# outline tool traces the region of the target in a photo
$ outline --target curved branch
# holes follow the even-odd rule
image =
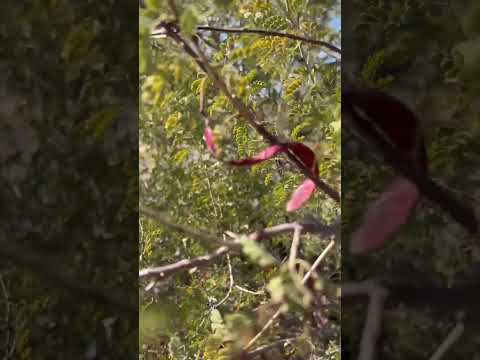
[[[262,35],[267,36],[282,37],[304,42],[328,48],[330,50],[339,54],[341,54],[341,49],[332,44],[325,41],[313,39],[309,38],[288,33],[258,29],[238,28],[229,28],[209,26],[197,26],[197,30],[206,31],[211,31],[227,33],[252,34]]]

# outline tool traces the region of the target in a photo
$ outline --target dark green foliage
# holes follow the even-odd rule
[[[0,180],[1,216],[0,239],[24,246],[40,258],[47,255],[56,261],[44,264],[59,273],[71,273],[77,284],[106,290],[121,289],[127,294],[123,300],[136,304],[137,263],[132,257],[137,253],[137,206],[138,196],[136,112],[137,65],[138,61],[136,26],[134,7],[122,9],[119,1],[77,2],[59,0],[35,1],[9,2],[2,7],[1,54],[2,79],[1,83],[0,144],[10,144],[0,150],[2,174]],[[7,286],[6,293],[1,292],[0,301],[8,293],[11,303],[9,344],[2,344],[6,330],[0,326],[0,358],[11,343],[16,343],[12,359],[84,359],[88,349],[96,340],[98,356],[107,359],[127,359],[135,357],[137,352],[137,317],[128,318],[109,304],[99,305],[42,277],[42,268],[25,270],[13,261],[1,258],[0,275]],[[111,326],[113,336],[110,344],[106,328]],[[0,313],[3,321],[4,301],[1,305]],[[112,325],[101,323],[116,318]]]

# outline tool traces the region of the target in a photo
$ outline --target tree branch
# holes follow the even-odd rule
[[[366,321],[362,336],[360,348],[359,360],[374,360],[377,352],[377,342],[381,333],[382,325],[382,317],[385,300],[388,294],[389,293],[379,286],[372,289],[370,296],[370,302],[368,308]]]
[[[196,239],[207,241],[209,245],[220,241],[221,247],[211,254],[201,256],[191,259],[184,259],[172,264],[161,266],[151,267],[140,270],[139,275],[140,278],[153,277],[164,279],[179,272],[188,270],[195,267],[206,266],[219,257],[229,253],[232,250],[238,250],[242,245],[234,240],[229,242],[221,241],[212,235],[203,230],[192,230],[182,225],[170,221],[166,219],[157,211],[141,206],[140,212],[152,218],[167,227]],[[324,225],[319,222],[306,224],[290,223],[282,224],[261,230],[248,235],[249,239],[256,241],[268,237],[294,231],[297,227],[304,229],[304,233],[320,233],[323,235],[331,235],[337,231],[339,224],[329,225]],[[333,247],[334,239],[319,257],[305,277],[305,282],[315,269],[326,254]],[[236,239],[240,236],[226,230],[226,233]]]
[[[197,30],[204,31],[220,32],[227,33],[248,34],[252,34],[268,36],[289,38],[290,39],[325,47],[332,51],[336,53],[341,54],[341,49],[325,41],[317,40],[305,37],[287,33],[259,29],[237,28],[230,28],[210,26],[197,26]]]
[[[249,359],[262,354],[277,347],[283,346],[287,343],[292,342],[296,340],[296,338],[286,338],[288,339],[283,339],[277,340],[269,344],[261,346],[256,349],[246,353]]]
[[[446,353],[459,339],[463,333],[464,331],[464,326],[463,322],[459,322],[452,330],[447,337],[438,348],[435,352],[430,359],[431,360],[440,360]]]
[[[223,246],[219,248],[213,253],[201,256],[191,259],[184,259],[173,264],[163,266],[146,268],[139,271],[139,278],[156,277],[154,278],[164,279],[179,272],[191,269],[197,267],[206,266],[219,257],[227,254],[230,250],[230,246]]]

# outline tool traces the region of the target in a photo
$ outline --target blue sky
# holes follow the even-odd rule
[[[334,17],[330,23],[331,26],[336,30],[340,30],[341,26],[341,18],[339,17],[335,17],[335,19]]]

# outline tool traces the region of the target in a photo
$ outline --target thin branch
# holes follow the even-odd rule
[[[327,237],[332,236],[336,234],[340,228],[340,223],[336,222],[332,224],[325,224],[318,221],[307,221],[309,222],[296,223],[298,222],[280,224],[267,228],[261,230],[253,233],[249,235],[250,239],[257,241],[268,238],[272,236],[279,235],[285,233],[293,232],[297,225],[301,227],[304,233],[316,234],[322,237]]]
[[[312,273],[316,270],[326,256],[331,250],[334,246],[336,242],[332,239],[324,250],[317,258],[302,280],[302,284],[305,284],[307,280],[311,277]]]
[[[374,282],[370,280],[359,282],[353,282],[343,283],[341,286],[341,297],[359,296],[357,295],[367,296],[373,292],[373,290],[376,286]]]
[[[430,359],[431,360],[440,360],[446,353],[454,344],[454,343],[458,341],[464,331],[464,326],[463,322],[459,322],[452,330],[444,341],[438,348],[435,352]]]
[[[319,46],[325,47],[334,52],[341,55],[341,49],[332,44],[325,41],[313,39],[305,37],[287,33],[259,29],[237,28],[231,28],[208,26],[197,26],[197,30],[204,31],[213,31],[227,33],[252,34],[268,36],[281,37],[304,42]]]
[[[219,50],[219,46],[216,44],[207,39],[201,34],[197,34],[198,38],[202,41],[208,46],[211,48],[216,49],[214,50]]]
[[[285,339],[280,339],[275,341],[270,344],[265,345],[257,348],[257,349],[251,351],[246,354],[249,358],[254,358],[252,357],[258,356],[272,349],[280,346],[284,346],[285,344],[296,340],[296,338],[287,338]]]
[[[228,268],[229,272],[229,287],[227,292],[223,299],[216,304],[211,307],[216,308],[217,308],[223,304],[229,297],[232,291],[234,285],[234,281],[232,267],[229,253],[226,254]]]
[[[280,315],[283,311],[283,310],[280,306],[278,309],[272,316],[265,324],[261,330],[251,339],[243,349],[245,351],[252,347],[255,342],[261,337],[262,337],[265,332],[273,325],[275,321]]]
[[[301,230],[302,230],[301,226],[297,224],[294,228],[294,231],[291,246],[289,260],[289,264],[288,262],[289,269],[292,273],[295,272],[295,266],[298,250],[300,243]]]
[[[240,291],[253,295],[263,295],[266,293],[262,290],[256,291],[252,291],[238,285],[234,285],[236,286],[234,287]]]
[[[226,254],[230,251],[230,246],[222,246],[215,251],[211,254],[204,255],[191,259],[184,259],[172,264],[156,267],[151,267],[143,269],[139,271],[139,278],[144,278],[153,277],[161,279],[164,279],[177,273],[183,271],[198,267],[204,266],[208,265],[216,259]]]
[[[360,347],[359,360],[374,360],[377,352],[377,342],[381,333],[382,323],[382,317],[384,305],[388,292],[384,289],[376,286],[370,294],[370,302],[368,308],[367,317],[362,335],[361,343]]]

